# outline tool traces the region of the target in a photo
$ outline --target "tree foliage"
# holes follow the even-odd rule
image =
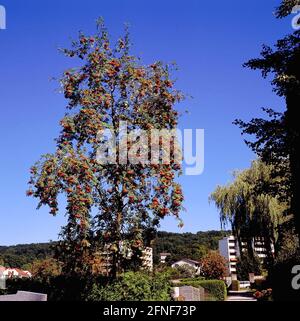
[[[151,276],[142,272],[127,272],[118,279],[107,285],[95,284],[87,298],[88,301],[170,301],[171,288],[167,274],[161,273],[157,273]]]
[[[22,244],[11,246],[0,246],[0,261],[2,260],[2,264],[8,267],[28,269],[28,264],[30,264],[36,260],[42,260],[53,256],[54,252],[53,251],[53,247],[56,242],[52,242],[48,243],[40,243],[26,244]]]
[[[31,264],[30,271],[31,272],[33,277],[44,278],[50,277],[57,276],[61,274],[61,265],[58,261],[53,258],[46,258],[48,259],[40,260],[36,260]]]
[[[298,0],[283,0],[281,4],[276,9],[276,17],[279,18],[283,18],[291,14],[292,12],[292,10],[295,6],[300,5],[300,1]]]
[[[253,273],[256,275],[261,275],[263,270],[262,269],[262,265],[260,260],[258,256],[254,254],[251,258],[246,252],[241,260],[241,258],[239,258],[236,265],[237,275],[238,280],[249,280],[249,273]]]
[[[199,260],[211,250],[218,250],[218,241],[225,236],[230,235],[232,231],[205,231],[194,233],[177,233],[158,231],[155,239],[152,245],[153,251],[154,263],[159,263],[159,254],[162,252],[170,252],[170,262],[168,264],[183,258],[188,258],[196,260]],[[0,246],[0,260],[3,258],[5,265],[12,267],[24,268],[25,264],[28,270],[34,261],[42,261],[48,258],[53,258],[54,254],[52,248],[55,248],[56,242],[50,243],[23,244],[14,246]]]
[[[291,175],[289,159],[287,153],[288,135],[285,114],[277,112],[271,109],[262,108],[267,113],[268,119],[256,118],[247,123],[241,120],[235,120],[234,124],[238,125],[242,130],[243,135],[251,135],[255,136],[255,141],[246,139],[245,142],[258,156],[264,163],[272,165],[270,173],[272,179],[263,187],[269,194],[279,198],[283,201],[292,197],[291,182]]]
[[[291,258],[295,258],[300,254],[297,252],[299,248],[299,240],[293,229],[284,229],[282,233],[280,240],[279,238],[277,249],[278,247],[278,252],[276,256],[276,263],[288,261]],[[297,258],[300,260],[300,257]]]
[[[192,278],[196,276],[196,269],[188,264],[184,264],[182,265],[177,265],[174,267],[172,267],[172,271],[173,270],[171,274],[172,278],[176,279],[181,278]]]
[[[253,245],[252,241],[254,237],[260,237],[263,241],[267,250],[268,256],[268,260],[272,263],[273,259],[271,244],[276,244],[278,237],[278,227],[290,218],[285,216],[288,205],[288,200],[281,202],[278,197],[269,194],[269,187],[274,179],[271,174],[272,172],[272,167],[259,160],[252,162],[251,168],[235,173],[235,180],[226,186],[218,186],[215,191],[211,194],[211,200],[213,200],[220,211],[220,220],[223,225],[230,223],[234,233],[237,238],[240,249],[242,241],[247,243],[248,256],[253,257],[254,253]]]
[[[163,163],[160,159],[158,164],[130,163],[128,159],[130,153],[139,154],[135,149],[137,142],[124,143],[128,153],[125,163],[121,162],[121,153],[116,148],[116,163],[102,163],[98,161],[98,146],[106,140],[97,134],[108,129],[120,140],[124,134],[119,127],[121,121],[126,121],[130,131],[158,129],[177,129],[178,113],[173,106],[183,99],[183,95],[173,87],[174,82],[171,78],[170,71],[172,66],[158,62],[145,66],[135,57],[129,54],[130,44],[128,32],[118,40],[115,46],[111,44],[106,28],[101,19],[97,25],[97,33],[93,36],[79,35],[79,40],[73,41],[71,49],[62,49],[65,56],[74,58],[79,67],[67,70],[61,80],[62,89],[68,102],[68,111],[60,123],[62,128],[57,141],[56,151],[52,154],[46,154],[31,169],[30,188],[26,194],[39,199],[39,207],[43,205],[49,206],[51,215],[56,215],[59,209],[58,202],[59,195],[64,194],[67,200],[66,211],[68,222],[61,232],[62,240],[57,248],[57,255],[64,264],[63,268],[65,272],[88,273],[99,252],[107,245],[113,254],[113,275],[120,271],[128,258],[129,251],[134,254],[130,257],[139,259],[143,247],[149,245],[160,222],[166,215],[172,215],[178,219],[182,207],[183,195],[180,185],[174,180],[181,171],[181,166],[173,161],[173,148],[170,163]],[[144,143],[138,142],[140,148],[145,148]],[[104,151],[100,156],[109,156]]]
[[[267,111],[272,120],[265,120],[256,118],[247,123],[239,120],[235,122],[243,129],[243,134],[255,135],[256,140],[247,142],[254,152],[258,154],[267,164],[273,164],[273,175],[281,175],[282,179],[282,185],[278,184],[278,190],[274,192],[284,197],[291,198],[289,211],[294,217],[294,224],[297,235],[300,236],[300,202],[297,194],[300,188],[300,166],[299,153],[300,139],[298,113],[300,97],[300,31],[295,31],[294,33],[278,41],[277,42],[274,49],[268,46],[264,46],[260,58],[250,60],[244,66],[254,69],[261,70],[263,77],[272,76],[271,83],[276,94],[285,98],[286,104],[286,111],[282,114],[275,112],[269,109]],[[285,186],[285,191],[282,191],[282,186]]]
[[[227,276],[228,272],[227,263],[224,257],[220,255],[217,251],[210,251],[207,255],[202,258],[200,263],[201,265],[201,275],[205,277],[205,279],[215,279],[217,280],[222,279]]]
[[[154,262],[157,263],[159,262],[159,254],[163,252],[170,253],[169,261],[168,263],[170,264],[174,262],[183,258],[187,258],[195,260],[199,260],[211,250],[218,250],[218,241],[224,237],[232,233],[229,231],[200,231],[196,233],[175,233],[169,232],[159,231],[156,238],[153,243],[153,252]]]

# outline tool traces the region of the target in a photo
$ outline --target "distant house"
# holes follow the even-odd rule
[[[31,278],[32,276],[32,275],[29,271],[18,269],[14,269],[17,271],[19,279],[20,278]]]
[[[196,270],[196,274],[199,274],[200,272],[200,262],[195,260],[185,258],[180,260],[179,260],[175,262],[170,266],[173,268],[177,268],[175,267],[183,266],[187,265],[195,269]]]
[[[172,254],[164,252],[162,253],[160,253],[160,263],[166,263],[166,258]]]
[[[32,277],[31,273],[29,271],[25,271],[17,268],[8,268],[0,267],[0,278],[4,279],[15,278],[28,278]]]

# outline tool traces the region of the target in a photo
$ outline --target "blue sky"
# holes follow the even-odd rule
[[[247,168],[255,156],[245,145],[238,129],[231,123],[236,117],[248,120],[252,117],[261,115],[260,107],[272,107],[280,111],[284,106],[283,102],[275,96],[268,82],[262,79],[259,73],[242,68],[243,62],[258,55],[263,43],[272,44],[279,38],[292,31],[290,19],[276,20],[272,12],[279,2],[255,0],[245,2],[240,0],[214,1],[190,0],[185,1],[167,0],[126,0],[112,0],[108,1],[90,0],[81,1],[67,0],[36,1],[0,0],[0,4],[7,8],[7,30],[0,30],[0,106],[1,110],[0,143],[1,156],[0,161],[0,245],[46,241],[56,239],[61,226],[65,221],[63,209],[58,217],[49,216],[47,208],[36,210],[37,200],[25,196],[30,166],[43,154],[54,150],[54,139],[58,134],[58,124],[65,111],[66,101],[58,91],[59,85],[50,77],[59,77],[73,63],[58,53],[57,47],[68,47],[70,37],[74,38],[80,29],[88,34],[94,31],[96,17],[103,16],[113,38],[122,35],[124,22],[129,22],[133,44],[133,53],[140,55],[146,64],[160,59],[166,62],[176,61],[179,67],[177,87],[194,97],[185,101],[181,107],[189,109],[190,114],[182,116],[180,128],[205,128],[205,169],[203,174],[198,176],[186,176],[181,178],[184,191],[186,212],[182,216],[186,226],[178,230],[176,221],[168,217],[162,224],[162,230],[182,232],[215,229],[220,229],[218,212],[214,205],[208,203],[208,197],[217,185],[230,181],[232,170]]]

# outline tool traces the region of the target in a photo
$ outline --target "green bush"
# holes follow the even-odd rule
[[[253,283],[251,287],[255,289],[260,291],[266,287],[266,280],[262,279],[255,279],[254,284]]]
[[[188,278],[192,278],[195,277],[196,271],[195,269],[187,264],[183,264],[185,265],[177,266],[169,269],[171,269],[169,273],[170,277],[174,279]]]
[[[6,293],[13,294],[20,290],[42,293],[48,294],[48,301],[84,301],[82,300],[95,301],[107,300],[116,301],[147,301],[167,301],[171,300],[171,286],[169,280],[169,275],[166,273],[156,273],[151,275],[144,272],[129,272],[124,274],[117,280],[113,280],[103,277],[83,277],[77,276],[71,277],[62,275],[48,278],[14,279],[8,280]]]
[[[226,299],[227,295],[227,291],[226,286],[224,281],[220,280],[194,280],[188,281],[190,280],[185,280],[180,283],[180,285],[187,285],[197,287],[203,287],[208,293],[212,300],[212,297],[216,299],[218,301],[223,301]]]
[[[162,273],[158,273],[151,275],[141,272],[127,272],[118,279],[105,286],[102,285],[94,284],[90,293],[87,298],[88,301],[171,301],[171,287],[168,278],[168,274]]]

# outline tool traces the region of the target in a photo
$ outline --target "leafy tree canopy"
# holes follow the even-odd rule
[[[211,251],[201,259],[201,275],[205,277],[205,279],[222,279],[227,276],[228,272],[227,265],[227,263],[224,257],[220,255],[217,251]]]
[[[98,252],[105,247],[113,254],[112,273],[115,277],[121,271],[129,258],[129,252],[134,253],[130,257],[139,260],[143,246],[149,245],[161,220],[168,215],[174,216],[182,224],[179,215],[182,209],[183,195],[181,187],[176,181],[176,177],[181,173],[181,165],[174,161],[175,139],[170,150],[170,162],[165,164],[160,157],[157,164],[150,163],[149,152],[146,157],[148,162],[142,162],[138,157],[139,153],[149,145],[150,129],[176,129],[179,115],[174,106],[183,99],[183,95],[174,88],[174,81],[171,77],[172,66],[157,62],[146,66],[141,64],[140,60],[130,54],[130,43],[128,31],[113,45],[110,41],[107,30],[100,18],[97,24],[97,33],[91,37],[80,33],[78,40],[72,42],[71,48],[61,50],[68,57],[73,58],[79,67],[67,70],[61,80],[62,89],[68,102],[68,111],[61,121],[61,133],[57,140],[56,151],[52,154],[46,154],[31,169],[30,188],[26,194],[39,199],[39,207],[43,205],[49,206],[51,215],[56,215],[59,209],[58,202],[59,195],[63,194],[67,200],[66,214],[69,222],[61,231],[62,242],[58,245],[56,253],[60,261],[64,263],[64,272],[83,273],[89,272]],[[120,121],[126,122],[129,132],[143,130],[149,134],[147,143],[138,139],[133,142],[123,141],[125,133],[120,127]],[[99,146],[107,141],[103,134],[108,128],[117,140],[118,148],[122,144],[127,152],[125,156],[116,147],[110,152],[99,150]],[[115,162],[108,159],[115,151]],[[167,151],[157,142],[161,148],[161,155]],[[136,162],[130,161],[130,154],[135,157]],[[99,162],[99,158],[106,158],[107,162]]]
[[[279,18],[283,18],[291,14],[292,10],[296,5],[300,5],[300,1],[298,0],[283,0],[280,6],[276,8],[276,17]]]
[[[288,199],[284,202],[280,201],[279,198],[269,193],[269,187],[274,179],[271,174],[272,172],[272,167],[259,160],[255,160],[252,164],[250,168],[240,172],[235,172],[235,180],[226,186],[218,186],[215,191],[211,194],[211,200],[215,202],[220,211],[220,219],[222,224],[230,223],[234,233],[238,240],[241,249],[241,242],[246,241],[248,245],[248,255],[253,256],[254,254],[252,240],[255,237],[261,237],[264,241],[270,261],[272,261],[271,243],[275,244],[278,239],[278,233],[279,227],[291,218],[285,214],[288,207]]]

